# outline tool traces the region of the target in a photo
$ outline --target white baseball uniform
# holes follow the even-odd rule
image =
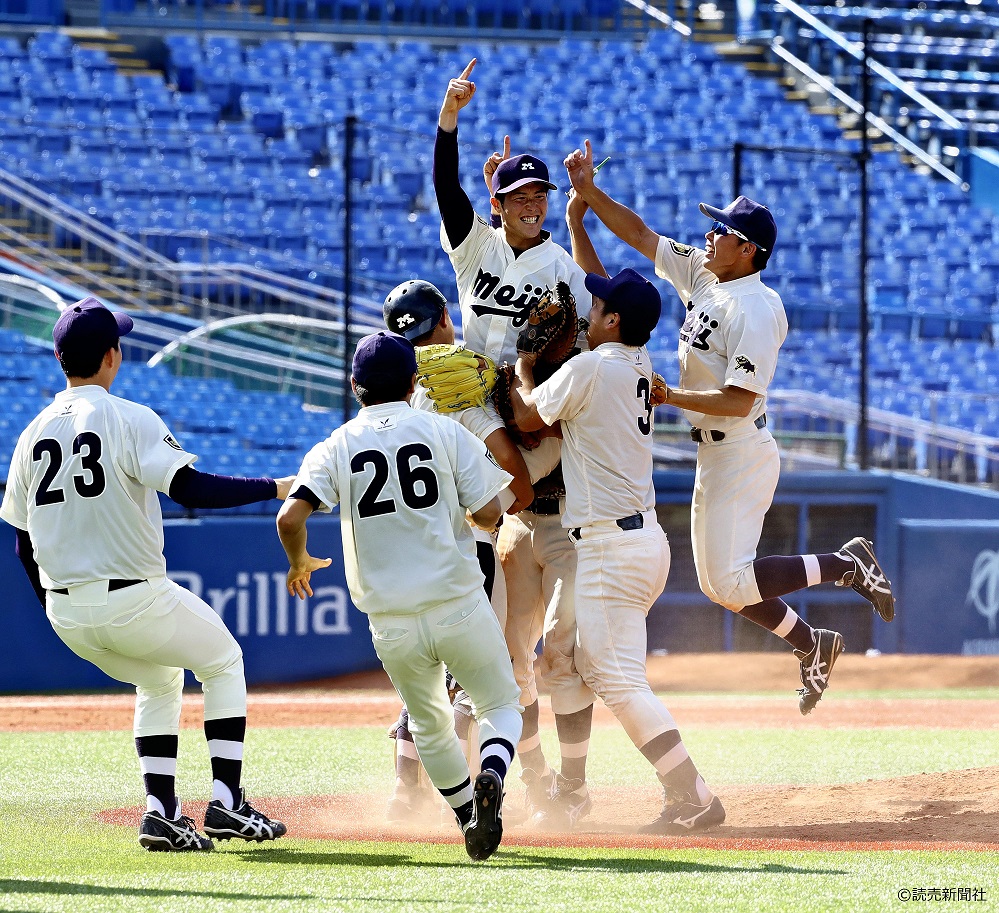
[[[62,390],[22,433],[16,446],[0,515],[11,525],[29,531],[46,596],[46,613],[56,633],[72,650],[118,680],[137,686],[136,736],[178,733],[185,668],[191,669],[204,686],[206,720],[246,716],[246,696],[241,649],[212,607],[166,577],[161,513],[156,491],[167,492],[176,472],[197,458],[180,447],[162,420],[151,409],[114,396],[95,384]]]
[[[468,348],[492,358],[497,364],[516,361],[516,341],[531,306],[549,289],[554,289],[557,282],[564,281],[569,285],[576,300],[577,313],[587,314],[593,297],[584,287],[585,273],[572,259],[571,255],[553,241],[548,233],[542,243],[517,255],[507,242],[502,228],[493,228],[477,214],[468,235],[457,247],[452,249],[442,223],[441,242],[455,270],[462,321],[464,343]]]
[[[767,389],[775,373],[779,349],[787,335],[787,318],[779,295],[763,284],[760,273],[722,283],[705,268],[705,252],[662,237],[656,256],[656,273],[671,282],[686,305],[687,315],[679,336],[680,387],[690,390],[712,390],[731,384],[754,392],[757,398],[748,417],[715,416],[684,410],[684,415],[703,436],[699,446],[691,516],[693,554],[700,587],[711,600],[734,611],[762,601],[753,568],[765,515],[773,500],[780,471],[778,448],[765,423]]]
[[[550,379],[536,387],[534,394],[539,415],[549,425],[562,421],[566,505],[562,520],[576,546],[575,610],[578,633],[577,663],[587,684],[602,698],[640,749],[661,733],[677,729],[671,715],[651,691],[646,675],[646,616],[665,585],[670,563],[669,543],[656,517],[652,465],[653,410],[649,403],[653,370],[646,348],[607,342],[566,362]]]
[[[505,627],[507,615],[507,589],[496,545],[496,536],[469,523],[472,535],[477,544],[477,548],[489,548],[494,564],[491,586],[487,587],[487,594],[501,627]],[[442,415],[456,420],[483,442],[493,432],[506,426],[490,403],[488,406],[477,406]],[[424,388],[418,384],[410,400],[411,407],[418,410],[432,412],[435,406]]]
[[[341,524],[347,582],[355,605],[368,615],[376,652],[409,711],[410,729],[427,773],[437,789],[449,789],[468,780],[468,766],[454,730],[453,715],[444,682],[445,663],[472,700],[480,730],[480,744],[499,737],[516,747],[522,728],[517,690],[501,629],[485,595],[474,542],[464,514],[478,510],[510,483],[511,476],[490,461],[483,444],[457,422],[412,408],[404,401],[369,406],[308,453],[292,490],[304,485],[320,500],[322,511],[341,503]]]
[[[591,705],[594,698],[574,667],[575,619],[572,603],[576,556],[574,549],[567,548],[560,523],[555,516],[523,511],[518,516],[505,518],[497,543],[506,578],[508,607],[506,633],[517,680],[522,690],[521,701],[526,707],[537,700],[534,661],[536,644],[541,640],[553,707],[560,713],[572,713]],[[507,242],[502,228],[492,228],[481,216],[476,215],[467,237],[453,249],[442,223],[441,245],[450,258],[456,275],[465,346],[492,358],[497,364],[517,361],[516,341],[532,304],[561,280],[568,284],[576,300],[577,313],[587,314],[593,297],[584,286],[585,273],[566,250],[553,242],[547,231],[542,243],[517,255]],[[533,481],[546,476],[557,463],[559,446],[555,439],[546,439],[533,451],[522,450]]]

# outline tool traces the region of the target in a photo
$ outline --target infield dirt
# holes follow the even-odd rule
[[[657,790],[592,788],[594,811],[573,834],[544,834],[508,825],[504,845],[666,847],[706,846],[722,849],[876,849],[999,850],[999,767],[909,776],[832,786],[719,786],[728,815],[725,825],[697,838],[650,837],[634,833],[635,825],[655,818],[661,800]],[[931,656],[842,656],[831,687],[841,691],[911,691],[912,698],[837,698],[833,689],[809,717],[801,717],[796,708],[796,662],[782,654],[725,654],[649,657],[650,681],[664,696],[679,726],[759,727],[796,729],[877,728],[973,729],[994,740],[999,734],[999,699],[919,698],[919,691],[930,688],[993,688],[999,686],[999,659]],[[383,672],[372,672],[304,686],[256,689],[250,694],[249,723],[255,727],[391,725],[401,705]],[[460,836],[446,815],[429,814],[430,825],[415,829],[389,825],[384,821],[385,795],[276,797],[260,801],[270,814],[285,820],[293,837],[353,840],[424,840],[459,842]],[[0,731],[130,730],[133,697],[122,693],[110,695],[0,697]],[[137,826],[141,809],[109,809],[98,816],[109,823]],[[186,695],[182,726],[201,727],[200,694]],[[593,720],[597,726],[618,725],[599,703]],[[519,784],[512,781],[508,801],[511,819],[520,800]],[[554,725],[543,700],[542,726]],[[787,697],[786,701],[763,695],[770,690]],[[196,817],[203,810],[191,802]]]

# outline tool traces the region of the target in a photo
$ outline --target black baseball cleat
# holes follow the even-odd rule
[[[707,803],[702,805],[695,792],[682,793],[667,786],[664,790],[664,806],[659,818],[639,829],[640,833],[674,836],[682,836],[700,833],[723,823],[726,817],[725,809],[716,795]]]
[[[211,801],[206,810],[204,824],[205,833],[219,840],[226,840],[234,838],[258,842],[278,839],[288,831],[282,822],[270,819],[251,805],[246,798],[245,791],[241,789],[239,797],[240,803],[236,809],[229,810],[218,800]]]
[[[520,773],[520,778],[526,787],[525,796],[525,811],[528,820],[539,812],[547,808],[553,799],[556,791],[556,782],[554,772],[550,770],[544,776],[531,769],[525,769]]]
[[[586,783],[581,779],[567,779],[556,773],[555,778],[556,789],[550,803],[536,812],[531,820],[531,825],[538,830],[567,832],[572,830],[592,810],[593,804]]]
[[[473,818],[464,828],[466,851],[473,860],[482,861],[488,859],[498,848],[501,842],[503,830],[502,817],[503,784],[499,775],[494,770],[484,770],[475,777],[473,789]]]
[[[839,586],[850,586],[871,603],[874,609],[885,622],[891,622],[895,613],[895,602],[890,583],[876,559],[871,541],[861,537],[856,537],[844,545],[836,554],[840,557],[854,562],[854,570],[835,583]]]
[[[181,816],[174,820],[168,819],[156,811],[147,811],[143,816],[140,827],[138,842],[144,848],[150,851],[184,852],[193,851],[212,851],[214,847],[213,841],[198,832],[192,819],[186,816]]]
[[[844,648],[843,638],[838,632],[822,629],[813,629],[813,648],[807,653],[794,649],[794,655],[800,660],[800,675],[803,688],[798,690],[799,699],[799,709],[802,715],[808,715],[815,706],[828,686],[829,678],[836,660]]]

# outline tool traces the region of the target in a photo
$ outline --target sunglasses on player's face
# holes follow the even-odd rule
[[[744,242],[756,244],[740,232],[722,222],[715,220],[711,226],[710,231],[716,235],[721,236],[730,234]],[[767,249],[757,244],[758,249],[762,251]]]

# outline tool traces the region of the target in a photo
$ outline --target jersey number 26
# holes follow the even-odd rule
[[[414,510],[425,509],[434,505],[439,500],[439,489],[435,473],[430,467],[420,464],[433,461],[433,455],[429,447],[422,443],[412,443],[400,447],[396,454],[395,462],[403,500],[406,506]],[[354,455],[350,464],[352,473],[362,473],[367,465],[374,466],[374,475],[357,503],[357,512],[360,519],[395,513],[398,509],[393,498],[378,499],[389,478],[390,468],[387,455],[380,450],[365,450]],[[416,466],[411,465],[414,458],[418,461]]]

